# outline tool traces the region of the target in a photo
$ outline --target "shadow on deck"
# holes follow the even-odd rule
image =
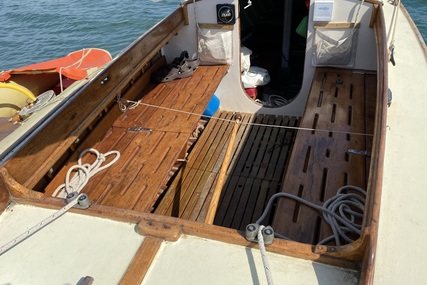
[[[299,118],[283,116],[242,114],[242,123],[239,128],[233,150],[233,154],[222,193],[214,224],[237,229],[244,229],[247,224],[257,219],[261,214],[268,199],[280,190],[283,177],[296,132],[293,128],[298,126]],[[204,222],[222,163],[233,127],[234,121],[232,112],[221,111],[209,123],[203,132],[194,148],[188,156],[188,160],[175,176],[164,196],[155,209],[155,213]]]

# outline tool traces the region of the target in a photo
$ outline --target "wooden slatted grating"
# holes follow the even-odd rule
[[[337,69],[325,68],[318,68],[315,73],[311,90],[304,115],[301,121],[301,128],[313,128],[317,131],[309,131],[299,130],[296,139],[285,178],[282,191],[301,197],[316,204],[321,205],[328,199],[335,195],[337,190],[342,186],[350,184],[366,189],[369,166],[369,156],[350,154],[347,150],[372,151],[372,136],[359,135],[353,133],[373,134],[376,93],[376,75]],[[275,214],[273,226],[274,230],[290,238],[301,242],[314,244],[331,234],[330,227],[320,217],[316,211],[290,200],[280,199]]]
[[[94,203],[127,209],[142,211],[151,211],[159,196],[165,188],[170,177],[170,173],[178,159],[183,159],[187,150],[188,141],[200,118],[210,99],[229,67],[225,65],[221,66],[200,66],[191,77],[159,84],[145,94],[141,101],[143,104],[128,110],[117,119],[99,142],[91,146],[102,153],[117,149],[121,154],[120,159],[108,169],[93,176],[84,189]],[[46,195],[51,195],[55,188],[63,182],[68,168],[76,163],[78,152],[67,163],[46,188]]]
[[[244,114],[233,149],[233,157],[227,172],[227,177],[214,223],[228,227],[239,229],[244,229],[247,224],[257,219],[261,213],[269,197],[281,189],[281,181],[296,131],[291,129],[250,125],[246,123],[251,123],[294,127],[298,125],[300,119],[293,117],[266,115],[255,115]],[[205,218],[218,173],[221,167],[225,152],[234,123],[228,121],[233,119],[233,113],[224,111],[216,115],[226,121],[211,119],[189,156],[186,164],[178,173],[155,211],[158,214],[169,215],[203,222]]]

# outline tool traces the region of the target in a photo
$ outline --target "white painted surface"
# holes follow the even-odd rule
[[[304,77],[303,84],[298,96],[288,105],[278,108],[268,108],[256,103],[247,96],[241,83],[240,58],[240,24],[238,20],[234,26],[233,37],[233,60],[228,73],[223,80],[215,93],[221,102],[220,108],[224,110],[253,113],[273,114],[295,116],[302,116],[310,89],[315,67],[312,66],[313,44],[313,23],[312,16],[309,17]],[[169,62],[178,56],[183,50],[187,50],[191,56],[196,56],[197,50],[197,31],[194,23],[196,17],[198,23],[216,23],[216,4],[224,3],[231,4],[235,4],[237,10],[238,4],[237,0],[205,0],[196,2],[196,11],[193,4],[188,5],[188,14],[190,24],[182,29],[177,36],[170,40],[169,44],[162,49]],[[365,3],[361,8],[359,19],[361,26],[359,31],[358,42],[359,47],[357,51],[354,69],[376,70],[376,64],[375,43],[373,29],[369,28],[369,23],[372,4]],[[358,0],[334,0],[334,5],[333,22],[350,22],[354,21],[356,12],[361,2]],[[314,1],[312,0],[310,15],[313,14]]]
[[[261,258],[259,251],[244,247],[194,237],[184,236],[176,242],[163,244],[142,284],[183,284],[187,285],[196,284],[267,284]],[[357,272],[334,267],[281,255],[269,253],[268,256],[274,284],[321,284],[328,285],[357,284]]]
[[[0,256],[0,284],[77,284],[82,277],[91,276],[95,280],[94,284],[117,284],[120,280],[144,238],[135,232],[135,225],[71,213],[67,213],[46,227],[5,253]],[[50,215],[56,211],[23,205],[14,205],[6,210],[0,217],[0,245],[5,244],[29,228]]]
[[[425,243],[427,236],[427,217],[426,213],[427,189],[427,146],[427,62],[420,45],[404,14],[400,10],[398,17],[395,40],[395,54],[396,66],[389,65],[389,87],[393,93],[393,102],[388,111],[385,163],[379,229],[378,247],[376,257],[375,284],[426,284],[427,276],[427,248]],[[387,26],[390,23],[394,7],[384,0]],[[391,40],[390,27],[387,28],[389,39]]]

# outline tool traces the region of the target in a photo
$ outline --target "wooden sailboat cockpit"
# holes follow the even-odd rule
[[[320,206],[337,194],[338,189],[349,186],[364,190],[364,212],[354,221],[360,225],[360,234],[348,234],[352,241],[318,243],[332,235],[333,231],[320,212],[292,199],[276,199],[262,223],[272,226],[276,233],[291,240],[276,239],[266,250],[357,271],[357,279],[368,284],[373,272],[373,255],[375,251],[383,155],[387,87],[385,46],[381,7],[376,1],[336,1],[334,18],[326,22],[313,20],[314,2],[307,6],[301,1],[253,1],[249,7],[247,1],[212,1],[185,1],[178,9],[135,41],[80,90],[4,161],[1,171],[0,205],[2,210],[12,202],[56,209],[64,206],[64,196],[57,190],[66,180],[71,167],[81,162],[91,164],[98,159],[104,164],[111,164],[91,177],[80,191],[88,196],[92,204],[88,209],[72,209],[77,213],[136,223],[138,231],[145,239],[121,280],[143,280],[163,240],[176,241],[183,235],[192,235],[250,247],[257,246],[245,239],[245,228],[261,217],[271,197],[278,193],[288,193]],[[189,77],[159,83],[152,80],[152,74],[170,62],[185,49],[191,55],[200,54],[200,34],[220,34],[232,57],[216,62],[202,62]],[[323,62],[316,55],[317,32],[343,31],[359,34],[353,40],[349,63]],[[253,62],[269,71],[272,83],[258,88],[260,101],[250,97],[242,84],[241,49],[243,45],[251,49]],[[223,2],[238,15],[232,22],[221,23],[216,16]],[[264,104],[270,94],[280,95],[286,104],[273,106]],[[219,98],[220,106],[212,116],[202,114],[215,98]],[[308,28],[305,37],[295,34],[294,30],[305,16]],[[221,191],[217,204],[212,202],[218,187]],[[213,208],[216,213],[211,226],[208,215]],[[269,34],[269,42],[260,43],[261,35]],[[88,149],[95,149],[106,157],[90,151],[80,157]],[[293,15],[292,21],[283,21]]]

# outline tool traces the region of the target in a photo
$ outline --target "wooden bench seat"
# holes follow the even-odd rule
[[[282,192],[290,193],[322,206],[325,201],[334,196],[340,187],[350,184],[366,189],[370,157],[362,155],[349,154],[347,150],[351,149],[370,152],[372,148],[372,136],[358,135],[353,133],[372,134],[374,121],[376,93],[376,75],[348,70],[325,68],[317,68],[313,80],[312,86],[300,128],[317,129],[317,131],[299,130],[295,142],[283,184]],[[331,234],[330,226],[312,209],[290,200],[281,198],[278,203],[274,216],[273,227],[275,231],[297,241],[314,244]]]
[[[200,66],[191,77],[158,84],[143,97],[140,105],[123,113],[106,133],[103,139],[92,146],[103,153],[114,149],[121,153],[120,159],[108,169],[101,172],[93,177],[83,191],[88,194],[92,202],[121,208],[150,211],[169,179],[171,170],[179,158],[184,158],[187,148],[188,141],[209,101],[229,67],[225,65],[221,66]],[[46,189],[46,195],[51,195],[56,187],[64,181],[66,171],[75,163],[75,159],[65,166]]]

